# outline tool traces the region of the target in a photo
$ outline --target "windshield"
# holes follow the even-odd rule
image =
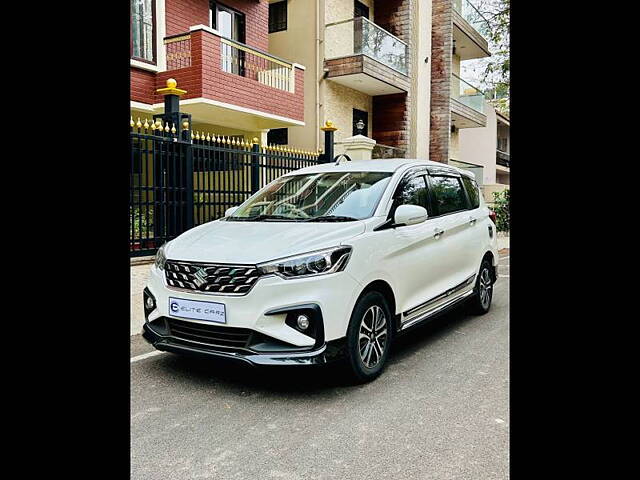
[[[286,176],[280,178],[265,187],[226,219],[229,221],[351,221],[371,217],[392,175],[392,172],[341,172],[339,173],[320,173]]]

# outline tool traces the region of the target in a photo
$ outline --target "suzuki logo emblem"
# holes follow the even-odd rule
[[[194,282],[198,288],[199,288],[206,284],[208,275],[206,270],[202,268],[199,268],[194,274]]]

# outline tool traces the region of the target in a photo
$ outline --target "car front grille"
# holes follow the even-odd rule
[[[223,327],[212,325],[183,321],[168,317],[166,317],[169,329],[169,334],[173,337],[182,340],[197,342],[213,346],[242,349],[248,348],[251,337],[252,331],[248,329],[235,327]]]
[[[165,277],[169,286],[185,289],[210,293],[241,295],[248,293],[259,278],[260,274],[255,266],[239,265],[221,265],[167,260],[165,264]]]

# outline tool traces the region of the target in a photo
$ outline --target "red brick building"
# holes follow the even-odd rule
[[[243,137],[247,140],[258,136],[264,144],[268,129],[304,126],[304,66],[269,54],[269,4],[267,0],[226,0],[222,2],[206,0],[131,0],[131,109],[134,120],[163,112],[163,97],[156,94],[156,89],[165,87],[167,78],[174,78],[180,88],[188,92],[181,97],[181,110],[192,115],[193,129],[223,135]]]

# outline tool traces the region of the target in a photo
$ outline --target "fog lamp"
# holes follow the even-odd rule
[[[306,330],[309,326],[310,322],[308,317],[305,315],[299,315],[297,318],[297,326],[298,326],[300,330]]]
[[[153,297],[149,296],[146,299],[146,308],[149,310],[153,310],[155,307],[155,303]]]

